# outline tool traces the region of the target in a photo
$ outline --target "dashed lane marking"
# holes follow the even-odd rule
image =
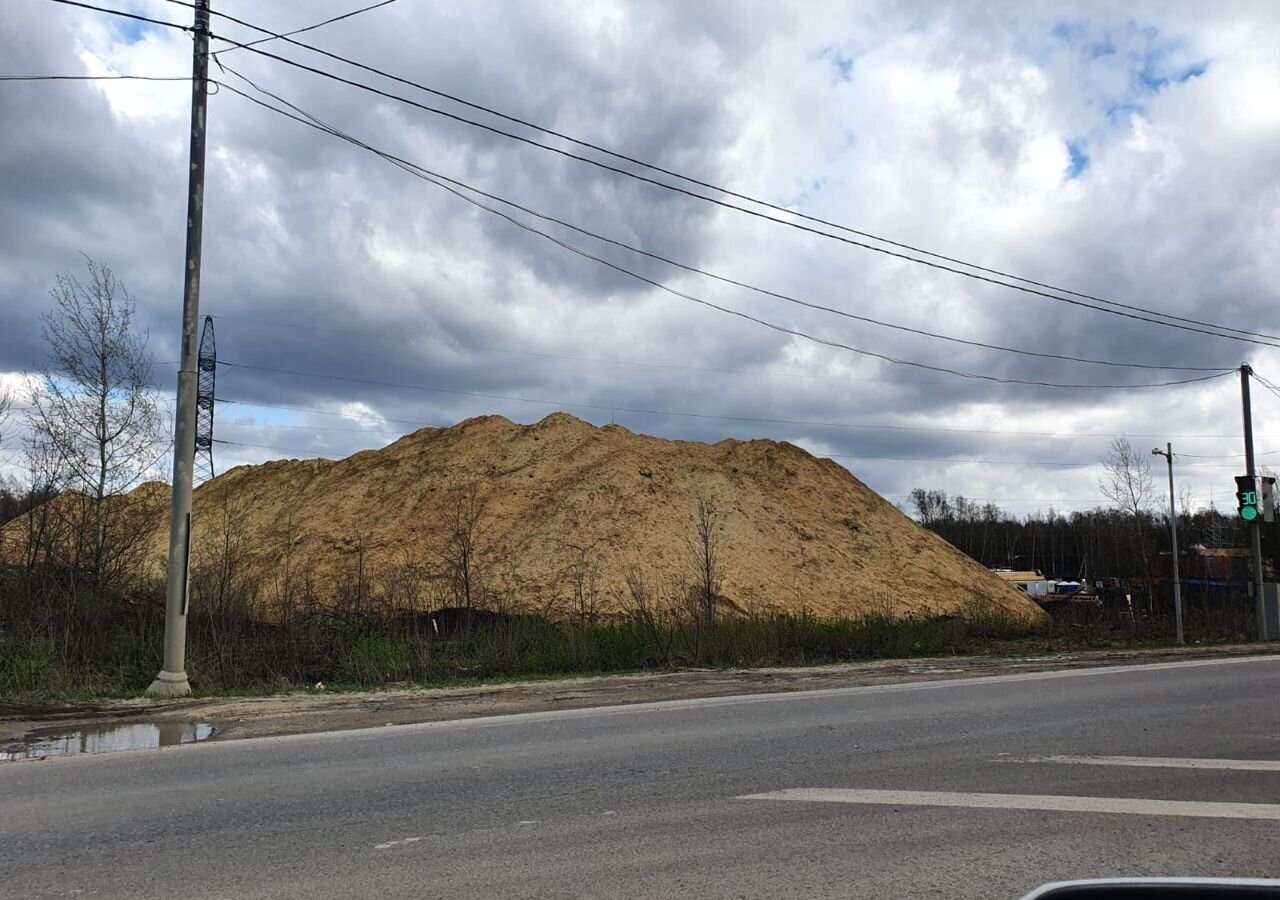
[[[421,841],[425,838],[421,836],[415,836],[402,839],[385,842],[374,845],[374,849],[379,850],[384,850]]]

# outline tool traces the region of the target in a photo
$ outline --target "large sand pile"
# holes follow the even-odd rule
[[[377,451],[362,452],[341,461],[291,460],[233,469],[195,491],[193,556],[198,559],[224,540],[227,522],[250,556],[245,568],[264,579],[279,578],[287,546],[293,572],[304,564],[320,586],[361,575],[371,580],[423,579],[425,605],[447,601],[448,582],[436,577],[459,498],[472,489],[481,508],[475,545],[481,584],[518,609],[569,614],[576,604],[575,586],[585,584],[602,613],[627,607],[626,575],[634,570],[672,594],[693,579],[695,522],[699,496],[714,499],[720,516],[723,606],[750,612],[804,609],[825,617],[883,610],[902,616],[963,613],[976,607],[1002,610],[1032,621],[1043,615],[1027,597],[901,513],[837,464],[778,441],[726,441],[711,445],[635,435],[620,426],[596,427],[560,412],[528,427],[497,417],[471,419],[449,429],[423,429]],[[164,557],[168,517],[158,517],[150,541],[150,559]]]

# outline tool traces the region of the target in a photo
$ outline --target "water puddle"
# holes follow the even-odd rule
[[[85,726],[74,729],[41,729],[30,733],[19,740],[0,744],[0,762],[104,753],[125,750],[164,748],[206,740],[216,733],[215,727],[207,723],[168,722],[115,725]]]

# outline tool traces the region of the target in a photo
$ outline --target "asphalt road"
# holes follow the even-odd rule
[[[0,765],[0,895],[10,897],[572,898],[1016,897],[1043,881],[1099,875],[1280,875],[1280,657],[1166,664],[547,713],[317,735],[212,743],[171,749]]]

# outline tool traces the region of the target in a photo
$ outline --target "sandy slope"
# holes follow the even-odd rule
[[[473,485],[483,509],[478,528],[478,568],[485,587],[513,608],[567,613],[574,607],[575,566],[602,612],[620,609],[626,604],[626,573],[638,569],[653,584],[673,593],[690,577],[697,498],[714,498],[722,519],[723,594],[726,605],[747,611],[806,609],[823,616],[885,610],[900,615],[963,612],[981,604],[1031,619],[1041,615],[1034,603],[948,544],[920,527],[838,465],[783,442],[726,440],[714,445],[666,440],[632,433],[619,426],[596,427],[558,412],[529,427],[498,417],[475,418],[448,429],[422,429],[386,447],[340,460],[279,461],[231,470],[195,492],[195,561],[208,557],[230,529],[251,555],[247,570],[278,583],[290,544],[290,572],[308,571],[322,587],[362,576],[378,590],[394,581],[402,593],[416,592],[423,606],[446,604],[447,584],[429,576],[440,568],[439,550],[448,541],[445,520],[460,491]],[[167,519],[156,520],[148,557],[159,560],[165,552]]]

